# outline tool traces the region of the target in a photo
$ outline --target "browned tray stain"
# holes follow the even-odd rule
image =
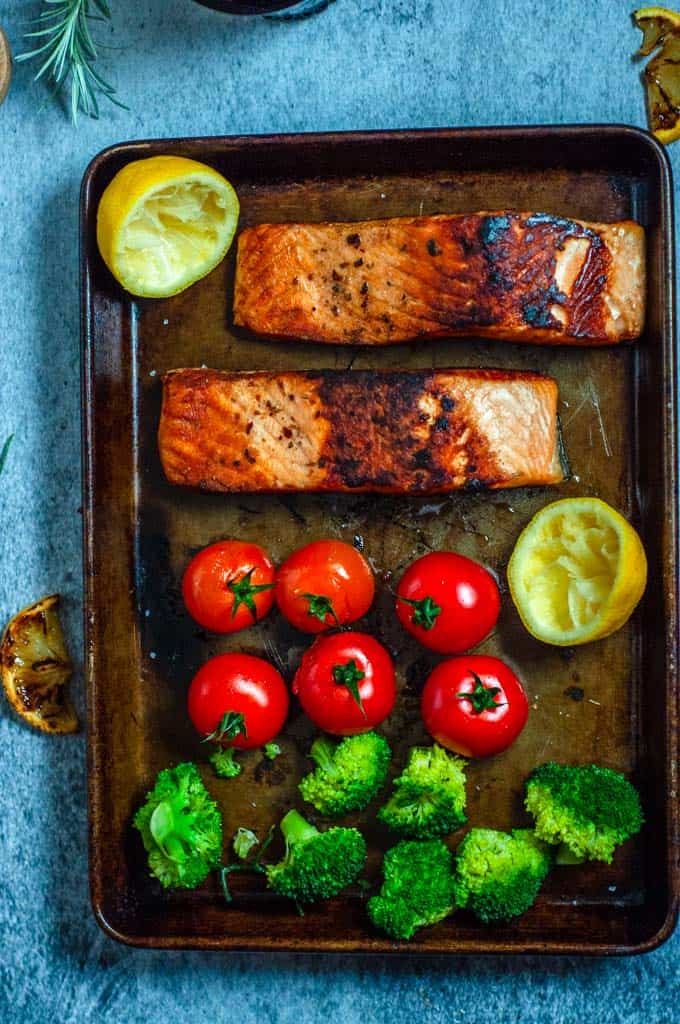
[[[279,663],[288,679],[309,639],[289,629],[275,611],[262,625],[227,639],[203,635],[183,611],[178,582],[190,554],[218,537],[239,536],[264,544],[277,560],[313,537],[336,536],[361,544],[379,575],[378,595],[364,625],[386,643],[396,658],[400,691],[397,708],[385,726],[399,768],[409,745],[426,739],[419,718],[418,691],[435,660],[400,630],[392,610],[391,586],[412,558],[434,548],[452,548],[479,559],[498,573],[505,593],[498,631],[481,647],[514,663],[526,683],[531,705],[530,724],[505,755],[469,766],[469,822],[504,828],[523,823],[522,783],[529,770],[547,758],[602,763],[630,774],[641,790],[648,824],[608,865],[555,869],[531,911],[507,926],[484,927],[464,912],[420,933],[407,948],[415,952],[632,952],[651,948],[670,934],[676,917],[678,888],[677,779],[676,415],[670,170],[665,156],[651,137],[635,129],[597,126],[590,128],[517,128],[158,141],[122,144],[97,156],[85,175],[82,194],[82,251],[86,660],[89,701],[90,872],[93,905],[100,924],[114,937],[140,946],[385,952],[401,948],[370,930],[360,889],[311,909],[302,920],[288,903],[268,894],[258,879],[238,878],[236,902],[227,908],[214,881],[196,892],[163,893],[150,878],[130,817],[159,769],[180,760],[206,757],[185,714],[185,694],[192,675],[208,656],[233,648],[263,654]],[[467,339],[414,344],[378,351],[263,341],[231,328],[233,253],[210,277],[168,301],[134,302],[119,290],[98,257],[95,240],[96,203],[113,174],[130,160],[168,151],[210,162],[234,183],[241,201],[241,225],[280,220],[342,220],[487,209],[530,209],[600,221],[636,218],[648,228],[649,315],[645,335],[635,346],[573,351]],[[561,416],[573,479],[556,488],[419,499],[384,496],[210,496],[173,490],[162,477],[156,447],[161,374],[169,368],[206,364],[217,369],[408,368],[483,366],[546,371],[560,382]],[[624,630],[602,642],[567,652],[541,645],[525,633],[506,593],[504,570],[515,540],[531,514],[554,497],[597,494],[631,518],[642,534],[650,562],[650,585],[639,609]],[[237,780],[208,780],[224,811],[227,841],[240,824],[264,832],[297,798],[296,787],[314,728],[294,706],[282,740],[283,755],[269,763],[257,751],[243,756],[244,772]],[[388,836],[366,815],[359,817],[370,842],[369,877],[375,880]]]

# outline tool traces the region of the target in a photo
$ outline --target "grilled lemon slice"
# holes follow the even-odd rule
[[[667,144],[680,137],[680,14],[662,7],[647,7],[636,10],[633,14],[634,23],[643,32],[643,39],[637,54],[647,56],[657,51],[645,67],[644,74],[648,112],[651,129],[660,141]]]
[[[0,105],[4,100],[8,92],[12,75],[12,58],[9,43],[3,30],[0,27]]]
[[[239,215],[239,201],[231,184],[213,168],[191,159],[173,156],[158,156],[129,163],[118,172],[102,194],[97,213],[97,243],[103,259],[114,276],[127,291],[142,297],[169,297],[182,291],[214,269],[224,257],[233,239]]]
[[[643,545],[636,531],[615,509],[599,499],[587,497],[561,500],[550,504],[537,513],[521,534],[512,553],[507,572],[511,594],[524,625],[533,636],[548,643],[560,646],[578,645],[609,636],[625,624],[641,598],[646,585],[647,563]]]
[[[51,733],[72,733],[78,730],[78,720],[64,686],[72,673],[72,665],[65,648],[62,630],[57,611],[60,595],[50,595],[28,606],[14,616],[5,629],[0,646],[0,662],[5,691],[12,706],[27,723],[40,730]]]

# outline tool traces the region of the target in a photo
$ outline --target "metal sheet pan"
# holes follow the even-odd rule
[[[503,756],[470,766],[468,814],[471,824],[506,827],[523,823],[522,780],[534,765],[550,758],[599,762],[630,773],[641,790],[648,822],[640,836],[619,851],[614,864],[555,869],[531,912],[503,927],[484,927],[462,912],[419,934],[407,948],[414,953],[627,953],[653,948],[673,930],[678,899],[677,734],[677,444],[672,205],[669,165],[661,148],[644,132],[624,126],[503,128],[172,140],[125,143],[94,158],[83,180],[81,225],[85,610],[89,732],[90,867],[93,909],[104,930],[122,941],[146,947],[386,952],[401,949],[370,930],[360,889],[309,910],[303,919],[254,880],[239,877],[235,904],[226,906],[215,881],[194,892],[162,893],[149,877],[130,817],[159,769],[182,759],[205,758],[185,714],[185,691],[195,670],[211,654],[238,648],[274,658],[289,678],[307,641],[273,614],[259,627],[226,639],[206,636],[187,618],[178,589],[182,571],[193,551],[222,536],[241,536],[264,544],[277,560],[314,537],[336,536],[360,543],[379,574],[378,597],[366,621],[396,655],[400,692],[397,709],[384,729],[395,749],[395,771],[409,745],[424,740],[417,693],[435,659],[406,639],[393,617],[391,587],[410,559],[433,548],[453,548],[485,562],[501,579],[515,539],[534,511],[558,496],[598,494],[633,520],[643,537],[650,563],[650,585],[639,609],[624,629],[607,640],[570,651],[547,648],[525,634],[505,590],[499,627],[482,648],[514,663],[526,682],[531,704],[530,722],[519,741]],[[96,205],[106,184],[127,161],[160,153],[184,154],[212,164],[233,182],[241,199],[241,226],[265,220],[341,220],[486,209],[533,209],[591,220],[638,219],[648,230],[648,317],[645,335],[634,345],[603,349],[540,348],[471,338],[396,346],[383,351],[265,342],[230,327],[233,254],[207,278],[172,300],[136,302],[118,288],[99,258],[95,238]],[[451,496],[440,500],[367,496],[209,496],[173,490],[161,476],[155,440],[160,402],[160,375],[169,368],[204,364],[220,369],[499,367],[545,371],[560,381],[562,422],[573,478],[559,488]],[[272,763],[253,752],[239,780],[209,782],[224,811],[226,837],[239,825],[266,830],[294,800],[313,728],[295,708],[282,738],[283,755]],[[366,814],[360,817],[370,844],[368,876],[375,879],[388,838]]]

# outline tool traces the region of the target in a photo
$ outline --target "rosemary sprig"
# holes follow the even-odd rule
[[[4,468],[11,445],[14,438],[14,434],[10,434],[6,439],[0,451],[0,476]]]
[[[37,47],[16,57],[17,62],[43,58],[43,62],[34,76],[35,80],[45,77],[52,87],[53,96],[59,96],[70,76],[70,110],[72,122],[76,123],[79,110],[93,118],[99,117],[98,93],[119,107],[125,106],[115,98],[115,88],[103,79],[94,68],[97,52],[88,22],[110,20],[111,16],[108,0],[42,0],[45,8],[34,22],[35,30],[25,35],[27,39],[43,40]]]

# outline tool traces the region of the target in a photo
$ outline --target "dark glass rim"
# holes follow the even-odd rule
[[[295,6],[300,0],[265,0],[246,2],[239,0],[194,0],[203,6],[226,13],[238,15],[260,15]]]

